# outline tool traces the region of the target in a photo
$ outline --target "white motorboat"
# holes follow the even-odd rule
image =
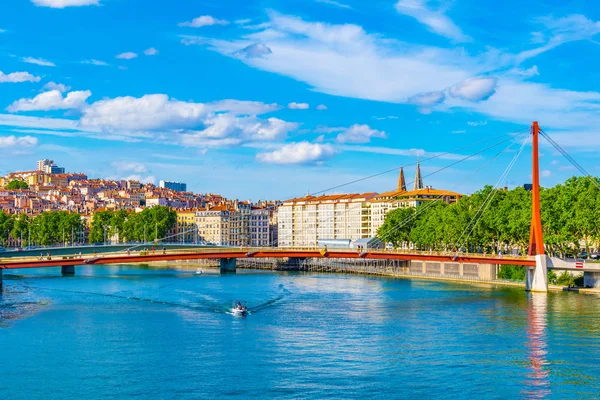
[[[244,316],[248,315],[247,302],[241,300],[237,300],[233,302],[232,309],[231,311],[232,315],[240,316]]]
[[[198,268],[195,273],[196,275],[200,275],[203,274],[203,270],[200,268]]]

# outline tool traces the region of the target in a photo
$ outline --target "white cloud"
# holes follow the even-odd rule
[[[138,54],[133,52],[125,52],[120,54],[119,54],[115,57],[118,59],[124,59],[129,60],[138,57]]]
[[[155,176],[146,176],[144,177],[138,174],[134,174],[127,176],[120,179],[131,181],[137,181],[145,184],[147,183],[151,184],[155,184],[156,180]]]
[[[587,129],[591,126],[600,126],[600,115],[597,110],[600,102],[600,92],[580,92],[561,89],[555,89],[543,84],[518,81],[510,79],[503,79],[496,89],[496,93],[486,101],[480,102],[454,101],[450,102],[450,107],[459,107],[486,115],[491,118],[529,125],[534,117],[540,121],[545,128],[566,129]]]
[[[236,55],[242,56],[246,58],[261,58],[266,56],[272,53],[272,51],[269,47],[264,44],[260,43],[256,43],[247,46],[235,52]]]
[[[527,69],[524,69],[516,68],[510,71],[512,74],[526,78],[537,76],[539,75],[539,71],[537,65],[535,65]]]
[[[44,59],[38,58],[29,57],[25,57],[21,59],[23,60],[22,61],[26,63],[34,64],[42,66],[48,66],[53,67],[57,66],[54,63]]]
[[[55,8],[63,8],[73,6],[79,6],[98,5],[100,4],[99,0],[31,0],[33,4],[37,6],[41,6]]]
[[[235,115],[257,115],[277,110],[280,107],[276,104],[267,104],[259,102],[234,100],[230,99],[209,103],[202,103],[186,102],[168,98],[165,94],[149,94],[138,98],[127,96],[97,101],[84,109],[81,121],[83,127],[94,127],[104,130],[131,130],[192,129],[205,124],[205,120],[210,117],[213,113],[228,112]],[[210,125],[213,120],[208,120]]]
[[[227,100],[222,100],[205,104],[207,112],[222,112],[226,111],[238,115],[259,115],[275,111],[281,108],[275,103],[270,103],[270,104],[254,101],[243,101],[231,99],[225,99]]]
[[[7,147],[35,147],[38,143],[38,139],[34,137],[30,136],[17,137],[13,135],[9,136],[0,136],[0,147],[4,148]]]
[[[314,0],[318,3],[321,3],[330,5],[341,8],[348,9],[352,9],[352,7],[346,4],[333,0]]]
[[[423,93],[410,97],[408,102],[418,105],[422,107],[428,107],[442,103],[445,99],[445,94],[439,90],[434,92]]]
[[[486,121],[469,121],[466,123],[470,126],[475,127],[479,126],[483,126],[487,125],[488,122]]]
[[[81,61],[82,64],[86,64],[100,66],[107,66],[111,65],[107,63],[106,62],[94,59],[87,59],[89,60],[85,60]]]
[[[371,128],[367,125],[363,124],[355,124],[345,130],[336,136],[336,141],[340,143],[368,143],[373,138],[388,138],[385,132],[377,130]]]
[[[277,118],[269,118],[265,120],[259,119],[255,116],[245,117],[237,117],[231,114],[215,114],[208,117],[204,120],[205,130],[189,132],[182,135],[182,143],[189,146],[208,147],[214,147],[218,145],[232,145],[252,141],[269,141],[283,139],[290,132],[298,128],[298,124],[284,121]]]
[[[307,22],[297,18],[270,12],[269,27],[262,32],[276,32],[268,43],[268,56],[248,57],[242,50],[254,44],[245,37],[232,41],[201,38],[184,38],[184,44],[209,45],[209,48],[229,57],[234,57],[253,67],[282,74],[307,83],[319,91],[334,95],[401,103],[407,103],[409,98],[417,94],[443,90],[475,75],[488,68],[487,64],[475,61],[462,51],[428,48],[400,43],[375,35],[368,34],[360,26],[348,24],[335,25],[318,22]]]
[[[34,82],[38,82],[42,79],[27,72],[16,72],[5,74],[0,70],[0,83],[11,83]]]
[[[78,123],[74,120],[55,118],[45,118],[8,114],[0,114],[0,126],[24,127],[27,128],[56,129],[79,130]]]
[[[543,177],[548,177],[552,176],[552,172],[549,170],[541,170],[540,172],[540,176]]]
[[[260,28],[260,32],[271,35],[268,45],[272,52],[268,57],[249,58],[235,53],[256,41],[243,35],[236,39],[216,39],[204,38],[188,42],[205,46],[226,56],[236,58],[254,68],[283,75],[307,84],[317,91],[338,96],[398,103],[409,103],[409,99],[420,94],[442,91],[446,97],[443,103],[432,106],[433,110],[420,111],[454,112],[458,110],[481,113],[489,117],[516,123],[530,123],[533,114],[548,127],[559,128],[593,126],[600,125],[597,103],[598,92],[579,92],[556,88],[547,84],[526,82],[524,76],[518,76],[510,72],[519,60],[519,56],[487,47],[485,51],[472,55],[464,48],[449,49],[418,45],[387,38],[382,35],[366,33],[361,26],[346,24],[330,24],[319,22],[308,22],[296,17],[269,12],[269,21]]]
[[[429,0],[399,0],[396,4],[396,10],[400,13],[414,18],[433,32],[458,42],[466,42],[471,41],[471,38],[465,35],[457,25],[448,17],[444,14],[444,10],[434,10],[428,7]]]
[[[327,106],[323,104],[319,104],[316,108],[318,110],[322,111],[327,110]]]
[[[374,116],[373,119],[378,120],[385,120],[394,119],[398,119],[398,117],[397,116],[393,116],[379,117]]]
[[[257,158],[260,162],[278,164],[301,164],[318,163],[330,158],[335,154],[335,150],[331,145],[318,143],[314,144],[304,141],[303,142],[291,143],[271,152],[262,152],[257,154]]]
[[[555,48],[565,43],[582,40],[590,40],[600,32],[600,21],[593,21],[580,14],[573,14],[565,17],[557,18],[550,16],[538,18],[536,22],[545,28],[545,32],[532,32],[533,43],[544,44],[539,47],[521,52],[517,56],[517,61],[521,62]]]
[[[308,103],[302,103],[292,102],[288,104],[288,108],[290,109],[301,110],[305,110],[310,108],[308,107],[310,107]]]
[[[467,156],[460,154],[450,153],[430,152],[423,149],[418,149],[414,148],[410,149],[405,149],[385,147],[373,146],[351,145],[342,145],[338,150],[346,151],[388,155],[414,157],[438,157],[439,159],[450,160],[458,160],[463,159]],[[482,158],[479,156],[475,156],[470,158],[470,160],[477,160]]]
[[[495,93],[497,82],[496,78],[481,77],[479,78],[471,78],[457,84],[449,88],[449,94],[454,97],[465,100],[477,102],[478,101],[486,100]]]
[[[0,29],[0,33],[3,33],[8,32],[4,29]]]
[[[208,15],[204,15],[193,19],[192,21],[179,23],[178,25],[182,27],[190,27],[197,28],[205,26],[222,25],[226,25],[230,23],[226,20],[217,19],[213,17]]]
[[[450,132],[454,134],[459,134],[466,133],[466,130],[454,130]]]
[[[134,173],[144,173],[148,172],[148,168],[144,164],[137,162],[122,161],[112,162],[113,167],[115,167],[119,173],[133,172]]]
[[[198,103],[191,103],[174,100],[170,100],[167,95],[159,94],[151,94],[137,98],[128,96],[96,101],[84,110],[80,123],[86,127],[96,127],[107,130],[153,130],[171,128],[191,128],[201,122],[206,113],[204,104]]]
[[[64,97],[60,90],[52,90],[40,94],[31,99],[20,99],[11,104],[7,109],[9,112],[30,111],[44,111],[64,109],[77,109],[83,107],[86,103],[87,98],[91,96],[91,91],[74,91],[70,92]]]
[[[69,86],[51,81],[52,82],[49,82],[43,86],[43,89],[52,90],[57,90],[63,93],[68,91],[72,88]]]
[[[144,49],[144,54],[147,56],[151,56],[158,55],[159,53],[159,51],[155,48],[152,47],[145,50]]]

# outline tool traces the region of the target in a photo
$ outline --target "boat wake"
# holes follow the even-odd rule
[[[36,289],[46,291],[77,294],[82,295],[97,296],[142,302],[182,308],[196,311],[217,313],[218,314],[227,314],[234,315],[230,305],[226,305],[207,296],[197,296],[197,293],[190,291],[177,291],[184,293],[196,295],[196,299],[189,302],[180,302],[149,298],[133,295],[125,294],[121,292],[111,293],[52,288],[40,286],[23,286],[26,288]],[[255,314],[273,306],[277,305],[285,298],[288,290],[272,299],[266,301],[257,305],[248,308],[248,314]]]

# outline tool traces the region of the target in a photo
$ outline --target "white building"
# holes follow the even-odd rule
[[[310,196],[288,200],[278,207],[278,245],[282,247],[316,247],[319,239],[348,239],[353,240],[371,237],[370,209],[371,205],[369,200],[375,197],[378,193],[365,193],[361,194],[345,194],[317,196]]]
[[[278,207],[278,244],[282,247],[314,247],[318,245],[318,241],[331,240],[349,240],[353,241],[375,237],[379,228],[383,225],[388,212],[398,208],[416,207],[427,202],[440,201],[452,204],[458,201],[462,195],[452,192],[424,187],[419,164],[417,164],[414,186],[414,190],[407,191],[403,169],[400,170],[397,189],[392,191],[379,194],[375,193],[330,195],[317,197],[309,196],[288,200]]]

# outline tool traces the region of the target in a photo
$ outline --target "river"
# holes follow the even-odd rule
[[[129,399],[268,398],[426,398],[598,398],[600,394],[600,296],[571,293],[530,294],[521,289],[349,275],[246,271],[225,275],[170,269],[154,269],[123,265],[108,267],[78,267],[75,277],[60,277],[60,269],[5,272],[5,285],[0,301],[0,394],[2,398],[53,399],[110,398]],[[236,318],[228,313],[234,299],[247,300],[251,315]]]

